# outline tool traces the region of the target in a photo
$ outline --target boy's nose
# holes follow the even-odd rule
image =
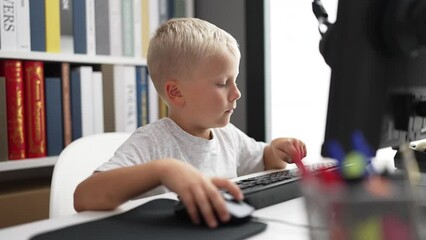
[[[235,101],[241,98],[241,93],[237,86],[235,85],[233,89],[232,91],[231,89],[230,99],[228,100],[232,101]]]

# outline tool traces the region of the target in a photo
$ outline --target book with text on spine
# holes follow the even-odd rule
[[[4,76],[6,81],[7,118],[8,151],[9,160],[17,160],[26,158],[26,150],[25,127],[24,118],[25,120],[24,99],[24,91],[23,68],[23,63],[19,60],[2,60],[0,70],[0,76]]]
[[[0,0],[0,21],[1,23],[0,28],[1,50],[17,50],[17,44],[18,40],[17,31],[18,28],[17,23],[17,1],[4,0]]]
[[[31,158],[46,157],[46,143],[45,114],[44,75],[44,63],[41,61],[24,61],[24,84],[25,94],[24,103],[25,107],[26,145],[26,157]]]
[[[122,132],[132,132],[136,130],[137,126],[137,118],[136,95],[136,73],[135,66],[121,65],[114,65],[114,93],[115,115],[115,131]]]

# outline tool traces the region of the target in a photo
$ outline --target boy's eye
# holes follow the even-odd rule
[[[227,84],[225,83],[217,83],[216,85],[220,87],[226,87]]]

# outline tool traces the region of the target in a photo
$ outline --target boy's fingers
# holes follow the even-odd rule
[[[204,219],[207,224],[210,228],[216,228],[218,224],[216,218],[214,214],[214,209],[213,211],[212,206],[204,189],[202,188],[198,188],[194,190],[194,196],[196,200],[197,205],[201,215]]]
[[[186,194],[184,194],[180,195],[180,201],[184,202],[182,203],[184,204],[189,216],[190,216],[191,220],[194,224],[199,224],[200,222],[199,214],[195,200],[190,192]]]
[[[296,148],[298,149],[300,156],[300,158],[302,158],[306,157],[306,148],[305,144],[301,141],[299,140],[296,144]]]
[[[217,216],[221,222],[225,222],[229,220],[230,219],[230,215],[226,207],[225,201],[222,195],[218,189],[214,186],[211,187],[213,188],[209,191],[208,192],[209,198],[213,208],[214,212],[216,213],[215,216]]]
[[[221,189],[225,189],[237,200],[243,200],[244,197],[243,194],[238,186],[233,182],[227,179],[219,178],[212,178],[212,181],[215,186]]]

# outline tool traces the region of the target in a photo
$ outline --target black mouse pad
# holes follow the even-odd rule
[[[214,229],[210,229],[206,227],[193,225],[192,223],[181,220],[174,215],[174,210],[175,200],[167,199],[156,199],[123,213],[117,215],[94,221],[71,226],[39,234],[31,238],[31,240],[41,240],[58,239],[65,240],[70,239],[74,240],[97,239],[107,240],[112,239],[128,240],[139,239],[154,239],[158,240],[165,239],[183,239],[187,240],[192,239],[201,239],[206,240],[215,239],[228,239],[232,240],[243,239],[263,231],[266,229],[266,224],[252,221],[236,225],[224,225]]]

